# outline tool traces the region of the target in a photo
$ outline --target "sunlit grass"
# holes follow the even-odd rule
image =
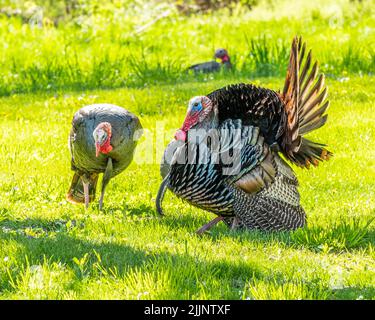
[[[375,213],[375,114],[373,109],[375,82],[372,77],[351,77],[344,81],[328,80],[330,103],[328,124],[311,136],[315,139],[328,144],[335,155],[330,161],[310,170],[295,169],[299,179],[302,203],[308,214],[308,227],[292,233],[233,232],[220,224],[201,238],[193,232],[210,219],[213,215],[187,205],[168,192],[164,203],[165,217],[159,218],[155,212],[154,199],[161,179],[158,165],[132,163],[128,169],[109,183],[102,213],[95,201],[86,212],[82,206],[74,206],[64,199],[72,176],[67,140],[72,114],[86,103],[110,102],[122,106],[139,115],[144,127],[155,133],[156,121],[163,121],[167,130],[173,130],[181,124],[188,99],[193,95],[205,94],[230,82],[248,81],[244,78],[198,82],[124,89],[28,94],[14,95],[0,99],[0,216],[0,299],[189,299],[375,299],[375,222],[371,223]],[[278,90],[282,86],[283,78],[260,78],[254,83]],[[154,161],[159,161],[155,151],[147,155]]]
[[[171,6],[157,2],[144,3],[140,0],[135,8],[114,5],[102,10],[89,7],[87,13],[56,26],[46,24],[42,27],[22,23],[20,19],[0,19],[1,48],[0,53],[0,95],[9,95],[16,92],[54,91],[59,89],[72,90],[81,90],[97,88],[144,87],[149,85],[192,81],[197,78],[184,72],[188,66],[195,63],[211,60],[215,49],[222,46],[228,49],[234,66],[234,72],[198,77],[198,81],[214,79],[235,79],[239,77],[284,76],[291,40],[296,35],[302,35],[312,49],[315,57],[321,62],[321,67],[330,77],[344,77],[348,74],[373,74],[375,69],[374,7],[371,1],[319,1],[311,3],[304,1],[264,1],[252,11],[240,10],[231,16],[226,10],[205,15],[180,16]],[[171,12],[157,22],[149,24],[166,11]]]
[[[373,105],[375,88],[374,8],[371,1],[283,1],[263,1],[250,12],[238,6],[231,16],[226,10],[206,15],[181,16],[169,4],[137,1],[135,7],[107,2],[106,6],[88,5],[81,15],[66,20],[57,27],[45,20],[42,27],[22,23],[20,19],[0,17],[0,97],[0,122],[0,299],[344,299],[375,299],[375,114]],[[277,90],[282,88],[291,40],[295,34],[303,36],[328,77],[330,106],[328,124],[310,136],[314,139],[327,144],[335,155],[330,161],[310,170],[295,169],[300,182],[301,201],[308,215],[308,227],[289,233],[232,232],[221,223],[201,238],[193,232],[210,219],[212,215],[187,205],[168,192],[164,204],[166,217],[160,218],[156,215],[154,199],[161,180],[158,165],[163,148],[183,119],[189,97],[204,94],[227,84],[248,81]],[[107,102],[122,106],[139,115],[146,135],[153,135],[162,125],[165,129],[164,142],[140,144],[134,161],[126,171],[110,181],[101,213],[96,200],[87,211],[66,201],[65,195],[72,176],[67,140],[73,113],[85,104]],[[228,48],[235,70],[211,75],[194,75],[184,72],[190,64],[210,60],[216,47]],[[147,25],[166,10],[170,13],[155,23]],[[31,5],[21,1],[6,1],[7,5]],[[60,10],[49,5],[47,10]]]

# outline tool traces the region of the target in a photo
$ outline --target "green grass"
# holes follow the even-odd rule
[[[232,73],[199,77],[198,81],[214,79],[267,76],[284,76],[292,36],[302,35],[312,49],[316,58],[321,62],[321,68],[332,77],[344,77],[348,74],[374,74],[375,68],[375,22],[375,12],[372,0],[357,1],[343,0],[321,0],[310,2],[294,0],[264,1],[252,11],[239,8],[231,15],[224,11],[201,15],[181,16],[173,6],[161,2],[151,3],[118,0],[101,6],[95,1],[81,0],[83,10],[56,27],[48,21],[48,14],[52,15],[50,1],[41,0],[37,3],[46,2],[46,18],[42,22],[43,28],[23,23],[21,19],[0,17],[0,78],[0,96],[24,92],[67,90],[82,90],[98,88],[143,87],[154,84],[179,83],[197,80],[193,75],[186,74],[184,70],[190,65],[212,59],[214,50],[220,46],[228,49],[235,67]],[[156,21],[163,13],[165,17]],[[10,3],[16,5],[19,0]]]
[[[335,155],[330,161],[310,170],[295,169],[300,182],[301,201],[308,215],[308,227],[291,233],[232,232],[221,223],[201,238],[193,232],[214,216],[190,206],[168,193],[164,203],[165,217],[159,218],[155,212],[154,199],[161,180],[156,162],[160,160],[160,152],[172,136],[173,129],[177,128],[183,119],[188,99],[193,95],[204,94],[229,82],[247,81],[246,78],[213,80],[208,82],[194,81],[180,84],[79,92],[59,91],[55,93],[16,94],[0,99],[0,232],[0,299],[278,299],[375,299],[375,205],[375,116],[373,102],[375,98],[375,78],[367,76],[350,76],[346,81],[328,80],[330,103],[328,124],[311,136],[317,140],[328,144]],[[81,106],[96,102],[112,102],[140,115],[143,126],[153,132],[163,123],[167,132],[161,145],[139,144],[136,159],[146,154],[149,163],[133,162],[125,172],[112,180],[107,189],[104,211],[100,212],[96,201],[88,210],[68,203],[64,198],[72,176],[67,140],[72,115]],[[275,89],[282,88],[283,78],[260,78],[256,84]]]
[[[294,0],[262,0],[250,11],[240,7],[234,8],[232,16],[226,9],[208,14],[181,15],[172,6],[160,1],[154,2],[117,0],[109,2],[79,0],[80,7],[68,15],[61,0],[53,7],[50,1],[36,0],[45,9],[42,27],[0,13],[0,299],[358,299],[375,299],[375,115],[373,102],[375,98],[375,21],[372,1],[320,0],[311,2]],[[164,148],[182,122],[189,97],[207,93],[229,83],[250,82],[274,89],[282,89],[291,38],[297,34],[302,35],[328,77],[330,103],[328,124],[312,135],[315,140],[328,144],[335,156],[330,161],[310,170],[295,169],[300,182],[301,201],[308,215],[308,227],[291,233],[234,232],[220,224],[200,238],[193,232],[212,218],[212,214],[193,208],[168,193],[164,202],[165,217],[159,218],[155,211],[155,196],[161,181],[158,164]],[[67,140],[73,113],[82,106],[100,101],[117,104],[139,115],[145,131],[133,163],[125,172],[111,181],[107,189],[103,212],[98,211],[97,201],[86,211],[67,202],[65,196],[72,176]],[[210,60],[216,47],[227,47],[234,64],[233,72],[197,76],[183,72],[189,64]],[[26,12],[33,1],[4,0],[4,5],[12,9],[20,8]],[[151,22],[168,10],[169,14],[155,22]],[[56,27],[50,20],[60,18]]]

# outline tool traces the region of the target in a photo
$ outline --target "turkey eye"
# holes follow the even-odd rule
[[[197,101],[196,103],[193,104],[194,107],[197,107],[198,105]]]

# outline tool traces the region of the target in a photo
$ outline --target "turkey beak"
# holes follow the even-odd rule
[[[96,157],[98,157],[100,153],[100,146],[99,142],[97,142],[95,143],[96,151]]]

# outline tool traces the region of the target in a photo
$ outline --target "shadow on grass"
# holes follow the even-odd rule
[[[338,300],[353,300],[370,299],[374,299],[375,295],[375,287],[371,286],[366,286],[362,288],[358,287],[346,287],[338,289],[333,289],[331,299]]]
[[[372,214],[367,217],[350,217],[337,219],[329,223],[325,226],[317,225],[307,225],[307,227],[291,232],[267,232],[256,230],[231,230],[222,222],[220,222],[204,235],[216,240],[227,238],[237,239],[246,245],[246,242],[259,242],[266,245],[277,243],[284,246],[297,249],[306,249],[316,252],[332,252],[334,253],[359,249],[367,249],[370,245],[375,246],[375,219]],[[124,217],[148,217],[158,219],[156,222],[151,219],[152,223],[159,223],[167,227],[171,230],[179,229],[183,229],[192,234],[215,217],[213,213],[208,217],[202,213],[192,214],[168,215],[168,210],[164,210],[165,216],[159,216],[154,207],[149,205],[141,204],[139,207],[129,206],[125,202],[118,205],[107,205],[99,214],[110,215],[117,211],[123,212]],[[40,220],[25,219],[21,221],[17,221],[18,227],[26,227],[31,224],[34,228],[40,228],[40,231],[64,231],[67,221],[61,220],[57,220],[48,222]],[[3,215],[4,222],[0,222],[0,226],[6,226],[15,222],[7,221],[7,215]],[[75,227],[77,222],[73,220],[71,224]]]
[[[233,72],[220,72],[208,74],[198,74],[178,72],[177,71],[172,74],[166,74],[157,68],[146,70],[146,74],[139,74],[139,76],[130,78],[126,81],[119,81],[108,83],[102,83],[98,82],[94,75],[84,79],[75,79],[71,81],[55,84],[51,87],[51,81],[37,82],[30,84],[17,83],[14,87],[10,88],[0,86],[0,97],[7,97],[16,94],[56,94],[68,91],[72,93],[80,93],[83,91],[111,91],[121,89],[144,89],[148,87],[158,86],[159,87],[168,86],[166,87],[187,83],[187,82],[199,84],[209,81],[217,81],[222,80],[235,81],[239,78],[249,78],[249,70],[240,70]],[[271,78],[283,76],[275,73],[252,73],[250,79],[254,80],[258,78]],[[33,73],[31,69],[26,75]]]
[[[114,204],[108,205],[101,210],[103,211],[99,211],[99,207],[97,204],[96,209],[97,211],[103,214],[112,214],[112,213],[117,211],[121,212],[125,216],[136,216],[159,217],[159,215],[153,207],[149,205],[142,203],[138,206],[131,206],[127,204],[125,199],[125,202],[120,204],[112,205]]]
[[[48,260],[48,264],[54,263],[62,263],[74,271],[77,282],[87,278],[93,278],[100,277],[103,272],[116,278],[124,279],[130,270],[136,271],[149,272],[157,278],[160,272],[167,272],[175,286],[173,290],[177,290],[173,298],[180,299],[188,298],[199,294],[202,289],[202,283],[208,278],[214,278],[216,283],[223,281],[229,283],[233,288],[221,298],[239,299],[238,291],[242,290],[248,280],[254,277],[263,278],[262,272],[255,266],[239,261],[235,263],[224,261],[206,261],[188,253],[178,254],[163,251],[157,252],[147,251],[127,244],[81,239],[79,235],[69,234],[64,220],[25,219],[21,221],[11,220],[0,222],[0,241],[16,241],[19,249],[14,255],[16,260],[15,265],[9,269],[11,279],[19,279],[25,271],[25,266],[42,265]],[[11,285],[7,276],[3,275],[0,279],[0,291],[18,291],[15,287]],[[84,261],[86,255],[88,260],[84,262],[84,270],[77,265],[77,261]],[[100,267],[98,272],[98,257],[100,257]],[[26,232],[34,229],[34,233]]]
[[[267,232],[256,230],[231,230],[222,222],[212,228],[207,234],[217,241],[223,238],[233,238],[242,241],[254,241],[266,244],[273,243],[278,243],[288,247],[309,249],[314,252],[319,252],[323,251],[330,252],[339,252],[363,248],[367,249],[370,245],[375,246],[375,218],[370,217],[366,218],[354,218],[340,219],[327,226],[312,225],[292,232]],[[194,232],[215,217],[214,215],[209,219],[202,215],[168,216],[165,212],[166,216],[159,221],[170,228],[184,228],[188,232]]]
[[[255,279],[268,282],[272,285],[276,283],[281,286],[285,281],[284,277],[275,278],[276,273],[270,279],[270,274],[261,270],[259,266],[247,263],[239,259],[235,262],[222,260],[218,261],[208,261],[188,252],[179,254],[162,251],[158,252],[147,251],[127,244],[91,240],[79,238],[82,234],[73,232],[70,228],[84,229],[84,225],[72,221],[35,219],[15,220],[6,219],[0,222],[0,241],[16,241],[20,248],[15,254],[16,262],[10,270],[10,275],[13,280],[23,276],[25,266],[42,265],[47,261],[64,264],[74,272],[75,276],[72,287],[85,279],[96,279],[104,274],[113,278],[125,279],[130,271],[145,273],[149,273],[157,280],[160,276],[160,272],[167,272],[173,285],[161,298],[187,299],[196,296],[201,296],[203,289],[208,291],[209,287],[204,288],[206,280],[210,279],[214,283],[220,283],[221,293],[217,294],[217,298],[232,299],[241,299],[240,291]],[[217,240],[228,237],[240,240],[245,246],[247,241],[259,241],[263,243],[278,242],[288,246],[300,245],[290,233],[271,233],[267,234],[257,231],[232,232],[223,225],[215,227],[209,236]],[[358,288],[345,288],[333,289],[323,286],[317,295],[332,299],[356,299],[361,296],[365,299],[374,297],[374,287]],[[193,219],[189,216],[163,218],[159,221],[172,229],[176,228],[183,228],[190,232],[202,223],[206,223],[204,215]],[[18,289],[10,284],[9,278],[5,275],[0,278],[0,291],[16,292]],[[368,231],[367,236],[373,239],[375,235],[374,231]],[[84,268],[77,265],[77,261],[84,261]],[[307,290],[313,290],[314,286],[307,283]],[[24,232],[30,229],[35,231],[35,234]],[[369,244],[372,240],[365,240],[362,245]],[[315,232],[313,227],[310,231],[299,232]]]

